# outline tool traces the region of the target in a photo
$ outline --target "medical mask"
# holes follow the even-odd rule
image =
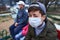
[[[41,18],[29,18],[29,23],[32,27],[37,28],[40,24],[41,26],[42,22]]]

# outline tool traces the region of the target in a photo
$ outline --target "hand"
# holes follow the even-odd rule
[[[17,24],[19,23],[15,23],[15,26],[19,25]]]

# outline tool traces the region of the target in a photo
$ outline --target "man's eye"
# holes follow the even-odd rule
[[[35,14],[33,14],[34,17],[39,17]]]
[[[33,17],[37,17],[39,16],[35,16]]]

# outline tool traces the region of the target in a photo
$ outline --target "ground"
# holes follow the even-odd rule
[[[2,17],[4,18],[0,17],[0,31],[4,29],[6,29],[9,33],[9,29],[10,25],[14,24],[13,23],[13,19],[12,18],[8,16],[9,17]]]
[[[1,23],[0,24],[0,30],[6,29],[7,31],[9,27],[9,26],[13,24],[13,20],[11,18],[11,20]]]

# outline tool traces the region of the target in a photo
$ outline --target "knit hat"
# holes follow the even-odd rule
[[[29,7],[29,8],[33,6],[38,7],[46,14],[46,9],[44,4],[39,2],[35,3],[32,3]]]
[[[20,4],[26,5],[25,4],[23,1],[20,1],[16,3],[19,5]]]

